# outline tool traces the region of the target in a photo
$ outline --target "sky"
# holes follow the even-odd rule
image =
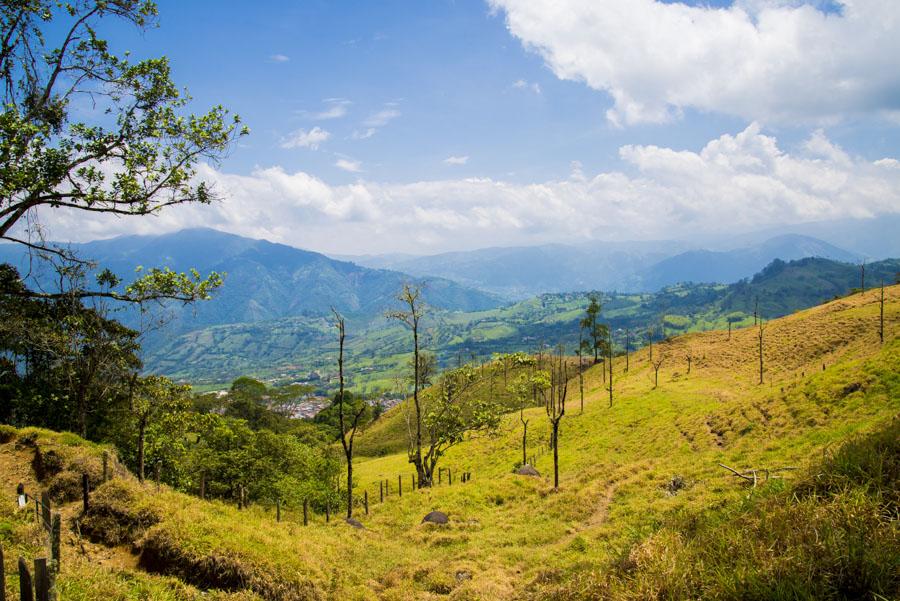
[[[53,238],[77,241],[133,233],[152,234],[201,225],[323,252],[347,254],[408,253],[423,254],[488,247],[597,240],[694,239],[785,224],[900,213],[900,4],[895,0],[711,0],[690,3],[647,0],[311,0],[305,1],[159,0],[159,27],[142,32],[110,21],[99,28],[117,50],[128,50],[136,57],[168,56],[176,84],[189,88],[194,113],[220,103],[240,115],[251,130],[220,163],[199,170],[223,199],[214,205],[176,207],[151,218],[116,218],[52,211],[38,215]]]

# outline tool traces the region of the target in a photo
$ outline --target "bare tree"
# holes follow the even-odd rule
[[[758,348],[759,370],[759,383],[761,386],[764,382],[764,337],[765,325],[760,318],[758,325]]]
[[[580,414],[583,414],[584,410],[584,390],[583,367],[583,329],[579,333],[579,345],[577,350],[577,354],[579,363],[578,369],[579,381],[580,405]]]
[[[613,348],[611,331],[611,327],[607,327],[607,337],[608,365],[609,376],[607,389],[609,396],[609,407],[613,407]]]
[[[353,504],[353,448],[355,436],[367,406],[365,402],[358,403],[356,407],[349,407],[345,400],[344,357],[345,331],[345,320],[336,310],[332,308],[339,334],[339,344],[338,367],[339,378],[338,411],[341,440],[347,467],[347,519],[352,518]]]
[[[654,369],[654,389],[658,388],[658,376],[659,370],[665,361],[665,356],[659,356],[656,360],[651,362]]]
[[[880,318],[879,335],[880,341],[883,345],[884,339],[884,283],[883,278],[881,282],[880,293]]]
[[[625,367],[625,372],[629,372],[629,361],[630,339],[630,331],[627,327],[625,330],[625,358],[626,362]]]
[[[693,360],[693,349],[690,347],[688,347],[686,353],[685,358],[687,362],[687,374],[691,373],[692,364]]]
[[[866,289],[865,288],[865,259],[860,264],[860,289],[861,293],[865,293]]]
[[[420,486],[431,486],[431,481],[426,476],[422,453],[422,422],[423,414],[419,396],[421,383],[420,374],[419,329],[421,320],[424,314],[424,304],[421,298],[421,292],[419,288],[405,283],[397,299],[406,306],[403,310],[388,312],[388,318],[398,320],[412,330],[414,358],[413,356],[414,381],[413,397],[415,413],[415,431],[408,441],[408,460],[415,466]]]
[[[566,396],[568,383],[568,375],[567,366],[562,348],[560,347],[555,358],[551,357],[550,385],[548,391],[544,389],[544,401],[546,413],[551,423],[551,443],[553,450],[554,476],[554,488],[558,488],[559,484],[558,451],[558,442],[560,421],[565,415]]]

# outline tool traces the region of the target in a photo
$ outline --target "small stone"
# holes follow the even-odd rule
[[[524,464],[518,469],[514,472],[519,475],[533,476],[538,477],[540,476],[540,473],[532,466],[528,464]]]
[[[365,529],[364,525],[360,522],[357,520],[353,518],[348,518],[345,520],[347,524],[356,529]]]
[[[455,573],[456,581],[459,583],[468,580],[472,580],[472,573],[467,570],[460,570]]]
[[[440,511],[432,511],[425,516],[422,521],[424,523],[443,524],[447,524],[449,521],[448,515]]]

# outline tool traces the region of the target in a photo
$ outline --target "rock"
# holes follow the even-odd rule
[[[365,529],[364,525],[360,522],[357,520],[353,518],[348,518],[344,521],[349,525],[356,529]]]
[[[443,524],[447,524],[449,521],[448,515],[440,511],[432,511],[425,516],[422,521],[424,523]]]
[[[540,473],[532,466],[528,464],[524,464],[514,473],[521,475],[540,477]]]
[[[468,570],[458,570],[455,575],[457,583],[460,583],[464,581],[472,579],[472,573]]]

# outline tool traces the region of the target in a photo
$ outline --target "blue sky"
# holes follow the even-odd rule
[[[888,190],[896,180],[892,169],[872,176],[869,165],[900,156],[900,77],[883,72],[900,66],[894,52],[899,8],[889,0],[857,0],[861,25],[847,18],[845,6],[831,1],[742,0],[692,3],[596,0],[262,1],[159,1],[159,27],[141,34],[120,25],[104,29],[116,46],[142,56],[168,55],[176,83],[190,88],[196,112],[218,102],[240,114],[253,131],[212,173],[233,204],[267,203],[271,210],[256,206],[205,214],[187,211],[149,226],[94,223],[78,230],[84,235],[170,229],[200,221],[237,232],[335,252],[337,231],[376,232],[378,240],[356,243],[353,252],[436,251],[485,246],[614,237],[643,238],[681,227],[687,235],[714,230],[720,207],[697,205],[697,190],[715,184],[721,198],[742,173],[718,174],[714,182],[705,182],[706,172],[673,173],[680,151],[723,164],[702,153],[712,142],[742,153],[766,152],[774,184],[761,192],[770,212],[742,215],[744,229],[784,222],[868,215],[899,210],[896,196],[876,203],[874,178]],[[574,219],[585,210],[610,216],[604,221],[542,227],[536,209],[520,215],[520,204],[558,206],[559,219]],[[657,210],[669,222],[654,229],[636,213],[656,210],[639,190],[673,198]],[[798,162],[789,171],[796,174],[818,164],[827,173],[788,182],[775,165],[782,155]],[[810,181],[844,169],[842,188],[818,192]],[[867,26],[887,29],[887,34],[845,51]],[[392,214],[403,211],[422,217],[388,223]],[[418,222],[427,232],[399,237]],[[742,189],[741,198],[752,202],[753,189]],[[856,207],[853,185],[862,190]]]

